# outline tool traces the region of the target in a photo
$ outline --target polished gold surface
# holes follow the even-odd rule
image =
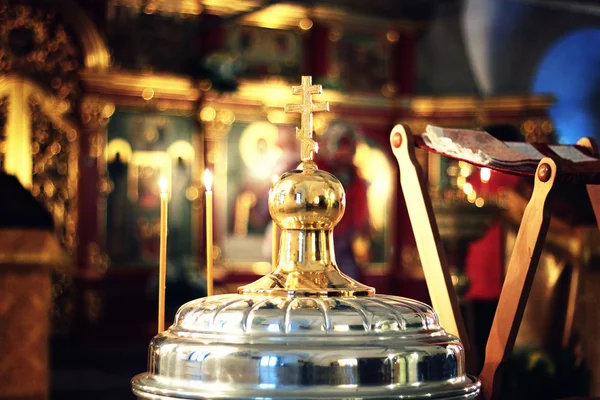
[[[341,273],[336,264],[333,242],[333,229],[343,216],[346,202],[345,193],[341,182],[328,172],[320,171],[312,160],[317,144],[312,138],[312,112],[328,110],[328,103],[312,103],[312,95],[322,91],[320,85],[311,85],[311,77],[302,77],[302,86],[293,86],[293,93],[303,95],[302,105],[285,106],[286,112],[301,112],[301,127],[296,129],[296,137],[302,142],[301,155],[302,162],[296,170],[285,173],[273,185],[269,194],[269,210],[274,222],[281,230],[279,261],[274,271],[255,282],[239,289],[239,294],[266,293],[276,295],[319,296],[357,296],[374,295],[374,289],[359,283]]]
[[[330,230],[340,221],[345,209],[345,194],[342,185],[337,178],[327,172],[318,170],[314,164],[302,163],[303,169],[287,172],[273,185],[269,195],[269,210],[274,222],[283,229],[321,229]]]
[[[324,111],[329,111],[329,106],[328,102],[312,103],[312,95],[322,93],[322,85],[312,85],[312,77],[308,76],[303,76],[301,86],[293,86],[292,91],[293,95],[302,95],[302,104],[286,104],[283,110],[287,113],[301,113],[301,124],[300,128],[296,128],[296,138],[300,140],[301,144],[301,158],[303,162],[309,161],[313,159],[314,153],[318,152],[318,144],[312,139],[313,133],[313,112]]]

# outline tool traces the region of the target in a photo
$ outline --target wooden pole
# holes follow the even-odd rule
[[[414,142],[411,134],[407,127],[400,125],[396,125],[391,133],[392,150],[398,162],[400,171],[400,181],[409,215],[426,281],[433,307],[438,315],[441,326],[448,332],[459,337],[463,344],[465,351],[469,351],[470,347],[458,301],[447,264],[445,253],[442,246],[428,190],[425,184],[422,172],[415,155]]]

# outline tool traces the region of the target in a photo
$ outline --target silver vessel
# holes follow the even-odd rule
[[[289,111],[301,112],[303,123],[297,134],[302,142],[302,161],[296,170],[283,174],[272,187],[269,198],[269,209],[274,222],[282,229],[278,265],[270,274],[249,285],[239,288],[239,293],[202,298],[183,305],[177,313],[174,324],[166,331],[157,335],[150,344],[148,371],[132,379],[133,392],[140,399],[404,399],[473,399],[479,394],[480,384],[477,379],[466,375],[464,349],[458,338],[448,334],[440,327],[435,312],[428,305],[402,297],[376,295],[374,289],[359,283],[341,273],[336,264],[332,231],[343,215],[346,200],[342,184],[332,175],[318,169],[312,159],[316,144],[312,140],[312,111],[327,110],[327,105],[312,103],[312,94],[320,93],[320,86],[312,85],[309,77],[303,77],[302,86],[294,87],[293,94],[303,94],[303,105],[287,107]]]

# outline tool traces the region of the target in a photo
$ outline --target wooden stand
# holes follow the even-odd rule
[[[524,213],[516,240],[486,347],[484,366],[479,377],[482,383],[482,398],[486,400],[498,400],[503,366],[512,352],[523,315],[550,221],[547,201],[557,180],[574,183],[585,184],[600,229],[600,170],[573,173],[562,167],[561,160],[545,157],[539,163],[535,173],[535,183],[532,196]],[[392,131],[390,137],[392,149],[400,167],[400,182],[406,202],[433,307],[438,314],[441,324],[448,332],[459,336],[468,352],[469,346],[456,294],[452,285],[444,251],[441,245],[437,226],[427,188],[424,182],[423,175],[415,157],[415,144],[411,133],[404,125],[396,125]],[[597,146],[591,139],[582,138],[577,145],[588,148],[593,156],[598,156]]]
[[[0,234],[0,353],[4,357],[0,369],[0,400],[9,400],[13,399],[46,400],[49,396],[49,383],[50,379],[48,339],[50,332],[49,312],[52,301],[51,290],[50,269],[61,266],[66,260],[60,245],[53,232],[30,229],[1,229]]]

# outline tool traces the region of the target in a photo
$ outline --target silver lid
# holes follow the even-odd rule
[[[333,175],[318,170],[312,159],[316,146],[312,139],[312,119],[305,116],[313,111],[328,109],[322,103],[315,108],[310,97],[322,89],[310,83],[310,77],[303,77],[302,86],[294,88],[294,93],[303,95],[303,104],[288,109],[302,112],[304,121],[309,121],[296,133],[302,142],[302,162],[297,170],[286,173],[273,185],[269,197],[269,210],[274,221],[281,229],[281,243],[278,264],[271,273],[255,282],[240,288],[239,294],[204,297],[183,305],[177,313],[174,325],[154,338],[150,344],[148,372],[136,376],[132,381],[134,393],[141,399],[379,399],[473,399],[479,394],[480,382],[465,374],[464,349],[458,338],[446,333],[439,325],[437,316],[431,307],[416,301],[399,297],[376,295],[374,290],[341,273],[336,263],[333,245],[333,229],[343,215],[346,199],[342,185]]]
[[[311,398],[399,398],[472,399],[479,393],[479,382],[465,375],[463,346],[456,337],[449,335],[440,328],[434,311],[425,304],[404,298],[383,295],[349,298],[273,297],[265,295],[245,295],[231,294],[199,299],[186,304],[178,311],[174,325],[154,338],[150,344],[149,371],[133,378],[134,393],[144,399],[175,398],[196,399],[219,398],[245,399],[252,398],[292,399]]]

